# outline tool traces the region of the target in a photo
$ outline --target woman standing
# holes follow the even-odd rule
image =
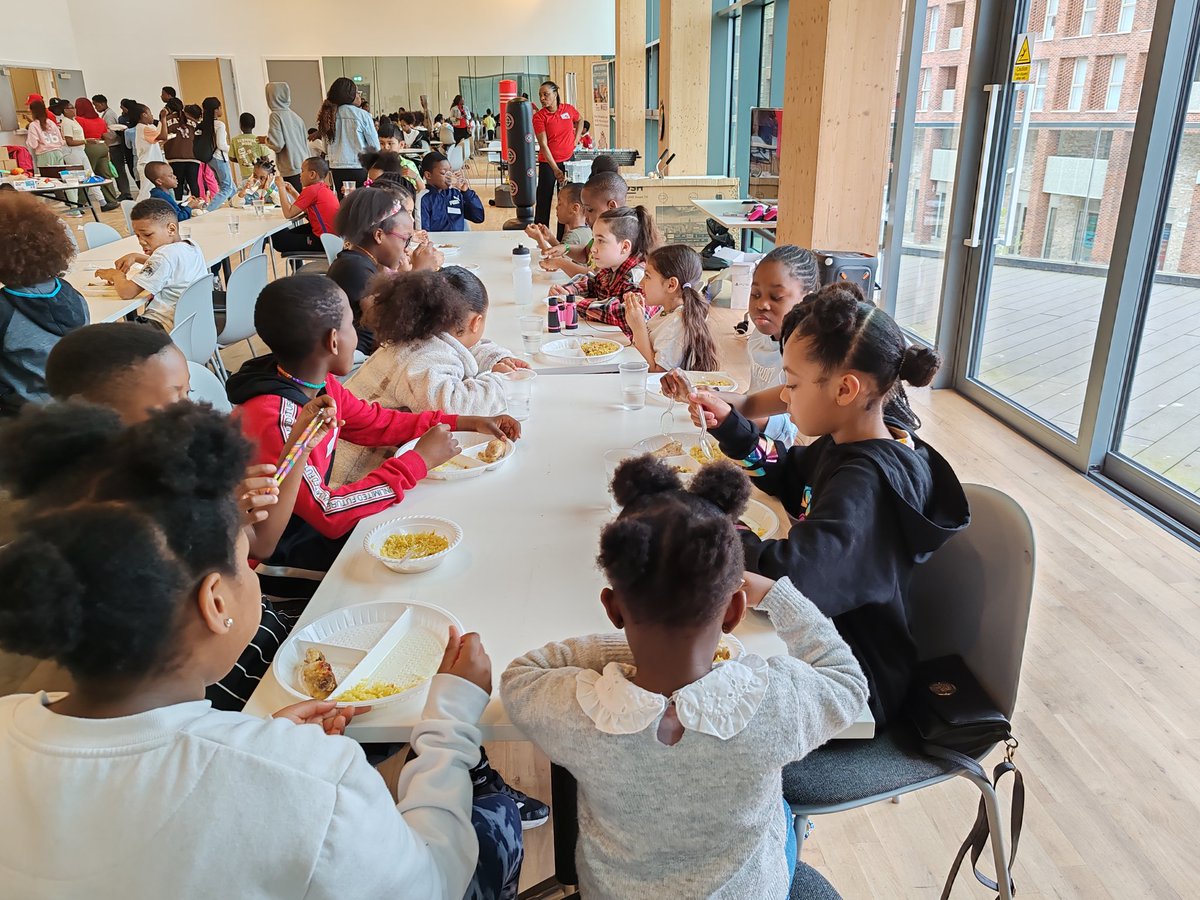
[[[452,103],[449,116],[453,129],[455,144],[471,137],[471,125],[468,111],[465,105],[462,95],[456,95]]]
[[[199,177],[199,161],[195,158],[194,145],[195,125],[186,113],[183,101],[172,96],[167,102],[162,114],[162,123],[165,128],[166,140],[163,147],[166,160],[170,164],[180,184],[175,188],[176,199],[180,200],[189,193],[196,197],[201,196]]]
[[[344,183],[353,182],[357,188],[366,180],[366,173],[359,161],[359,154],[369,150],[378,151],[380,146],[375,127],[370,115],[354,104],[360,94],[354,82],[347,77],[339,77],[332,84],[318,114],[317,128],[319,137],[326,140],[328,147],[327,159],[333,178],[336,193],[341,197]]]
[[[63,152],[64,159],[67,165],[81,167],[86,178],[96,173],[88,150],[96,145],[103,149],[103,155],[107,158],[107,149],[102,140],[89,139],[77,116],[77,109],[68,101],[63,101],[59,106],[61,117],[59,125],[63,135],[65,146]],[[104,185],[103,191],[94,186],[86,189],[92,203],[100,205],[102,211],[107,212],[117,208],[117,194],[111,183]],[[105,170],[102,177],[107,178],[109,173]]]
[[[535,222],[548,226],[556,185],[566,182],[566,173],[561,164],[571,159],[583,128],[583,120],[578,110],[571,105],[560,101],[558,85],[551,81],[541,83],[539,94],[541,108],[533,114],[533,129],[539,145],[535,217]],[[559,222],[559,239],[564,228]]]
[[[136,142],[136,137],[139,126],[140,104],[130,98],[123,98],[120,102],[120,112],[115,123],[126,127],[118,133],[123,149],[124,161],[129,173],[131,182],[130,187],[131,194],[135,187],[140,189],[140,176],[138,165]]]
[[[41,174],[40,167],[52,167],[65,165],[65,141],[59,126],[51,120],[47,105],[39,99],[29,103],[32,120],[27,128],[26,145],[33,156],[36,174]],[[64,214],[70,217],[81,217],[82,213],[78,208],[71,208]],[[77,192],[72,191],[72,195],[77,197]]]
[[[105,178],[110,178],[116,169],[108,142],[113,136],[108,124],[95,108],[92,101],[85,97],[79,97],[75,104],[76,119],[83,131],[86,140],[85,153],[93,172]],[[119,180],[117,184],[103,185],[101,189],[108,202],[114,203],[120,199]]]

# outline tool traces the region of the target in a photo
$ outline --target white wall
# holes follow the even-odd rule
[[[76,38],[70,26],[71,18],[67,0],[38,0],[33,4],[3,4],[4,13],[0,28],[0,65],[11,64],[35,68],[80,69]]]
[[[20,48],[32,45],[48,21],[66,22],[68,17],[43,14],[47,7],[69,6],[76,39],[69,42],[91,92],[105,93],[111,98],[131,97],[158,109],[160,87],[177,82],[173,56],[232,57],[238,85],[240,109],[266,122],[264,57],[394,56],[406,49],[461,55],[599,55],[615,53],[615,0],[511,0],[501,5],[492,0],[438,0],[436,20],[412,0],[403,0],[390,8],[375,6],[364,17],[357,7],[340,7],[321,0],[207,0],[199,19],[184,27],[178,22],[156,30],[151,41],[144,23],[162,18],[162,0],[116,0],[100,7],[88,0],[39,0],[36,24],[25,26],[6,19],[0,37],[0,61]],[[55,49],[53,65],[66,67]],[[56,36],[51,46],[64,43]]]

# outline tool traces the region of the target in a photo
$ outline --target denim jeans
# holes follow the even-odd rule
[[[784,805],[787,827],[785,842],[785,854],[789,872],[794,876],[796,870],[798,858],[798,847],[797,838],[794,826],[794,819],[790,807],[785,798]]]
[[[215,155],[207,164],[216,176],[218,184],[218,192],[211,199],[206,208],[210,211],[221,207],[233,196],[234,188],[232,177],[228,161]]]

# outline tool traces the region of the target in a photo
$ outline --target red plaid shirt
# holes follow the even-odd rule
[[[623,298],[626,293],[643,293],[632,277],[634,269],[645,266],[642,256],[632,255],[624,263],[614,268],[593,270],[585,279],[565,286],[568,292],[578,297],[577,309],[580,317],[588,320],[619,327],[624,335],[632,341],[632,333],[625,319]],[[646,306],[646,320],[660,311],[660,306]]]

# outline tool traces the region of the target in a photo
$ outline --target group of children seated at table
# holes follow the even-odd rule
[[[58,223],[0,196],[0,230],[20,216],[22,239],[0,250],[7,328],[0,378],[20,416],[0,433],[0,484],[18,500],[16,537],[0,551],[0,647],[55,661],[72,677],[71,692],[0,698],[0,866],[15,895],[161,896],[186,883],[215,896],[360,896],[515,897],[523,829],[546,822],[547,806],[502,783],[480,751],[478,723],[492,690],[491,666],[478,635],[452,633],[400,778],[397,803],[358,745],[339,735],[360,711],[315,700],[293,705],[265,722],[239,712],[313,591],[361,519],[390,508],[458,450],[454,429],[521,439],[521,424],[505,414],[498,376],[528,363],[487,339],[487,287],[415,237],[414,195],[405,178],[382,172],[373,185],[350,193],[331,217],[346,246],[326,277],[299,274],[270,282],[258,298],[254,325],[269,354],[247,362],[227,382],[232,418],[188,401],[188,365],[162,329],[134,322],[86,326],[86,305],[61,277],[72,256]],[[610,487],[622,511],[600,534],[598,562],[608,582],[599,599],[619,634],[578,637],[531,651],[506,667],[499,693],[515,725],[579,781],[579,872],[585,896],[786,896],[796,864],[795,838],[781,788],[781,769],[841,732],[868,703],[878,729],[899,728],[916,655],[904,601],[912,569],[970,521],[966,498],[951,466],[922,440],[902,385],[928,385],[941,362],[934,350],[908,344],[894,320],[845,282],[820,287],[810,251],[780,245],[756,266],[751,293],[753,390],[746,396],[694,390],[669,373],[663,387],[702,419],[729,460],[706,465],[687,487],[666,463],[646,456],[622,463]],[[567,286],[586,318],[617,325],[656,371],[719,369],[698,254],[683,245],[661,246],[649,213],[627,207],[623,179],[603,171],[559,197],[568,241],[534,228],[546,268],[585,275]],[[162,273],[179,241],[174,209],[155,198],[135,207],[134,227],[146,257],[118,262],[111,275],[119,290],[154,288],[148,318],[161,325]],[[787,646],[788,655],[712,660],[750,608],[768,614]],[[779,499],[792,521],[785,537],[763,541],[739,522],[753,485]],[[232,840],[212,822],[253,821],[254,840]],[[294,449],[298,464],[276,485],[275,471]],[[316,441],[295,446],[310,420],[320,420]]]

